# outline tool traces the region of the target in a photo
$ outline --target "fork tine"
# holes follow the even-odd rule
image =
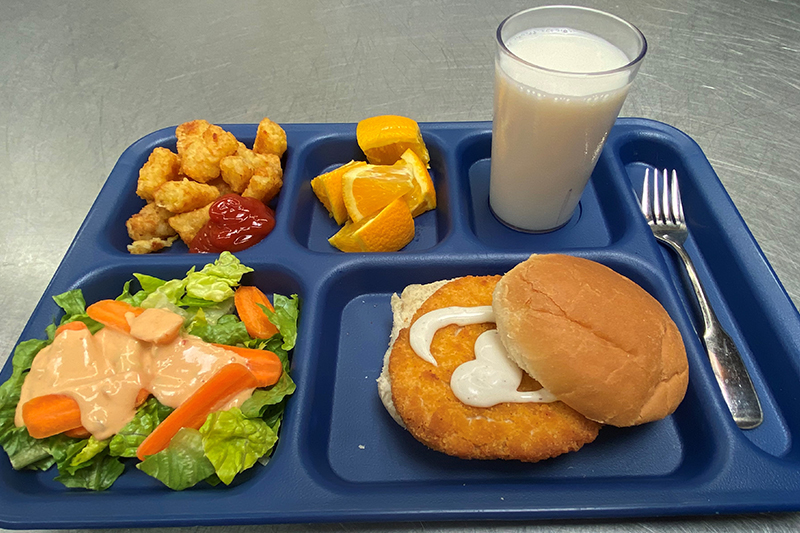
[[[656,169],[654,169],[653,178],[653,212],[654,222],[657,224],[662,221],[662,207],[661,202],[659,196],[659,171]]]
[[[651,169],[647,168],[645,173],[642,190],[641,201],[641,209],[644,215],[647,222],[653,222],[653,213],[652,208],[649,188],[650,176],[650,170]]]
[[[673,223],[673,218],[672,205],[670,201],[669,184],[667,169],[663,169],[662,180],[662,191],[661,189],[662,199],[663,222],[667,224]]]
[[[671,187],[673,212],[675,219],[676,224],[684,224],[685,220],[680,192],[679,190],[677,174],[676,170],[672,170],[672,176]]]

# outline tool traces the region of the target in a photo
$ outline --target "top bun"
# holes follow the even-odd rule
[[[498,331],[510,357],[522,368],[562,401],[591,420],[616,426],[631,426],[660,419],[672,413],[683,399],[688,385],[688,364],[681,336],[675,324],[658,301],[631,280],[596,262],[571,256],[554,255],[534,255],[508,272],[497,285],[493,295],[493,305]]]

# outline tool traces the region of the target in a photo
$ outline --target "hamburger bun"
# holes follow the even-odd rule
[[[688,386],[688,363],[680,332],[660,303],[634,282],[601,264],[572,255],[534,255],[504,275],[494,289],[492,305],[495,313],[497,330],[510,358],[560,400],[591,420],[616,426],[631,426],[660,419],[672,413],[683,399]]]

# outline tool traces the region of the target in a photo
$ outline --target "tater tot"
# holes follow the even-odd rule
[[[258,154],[275,154],[278,158],[282,157],[287,148],[287,140],[285,131],[279,125],[268,118],[264,118],[258,125],[257,133],[253,148],[253,151]]]
[[[236,152],[239,144],[234,135],[213,124],[203,131],[200,137],[188,137],[179,150],[181,162],[181,173],[192,179],[201,183],[206,183],[220,176],[220,162],[223,158]]]
[[[194,120],[181,124],[176,128],[177,146],[177,150],[179,155],[184,152],[186,148],[189,144],[202,137],[203,133],[209,128],[211,124],[204,120]]]
[[[126,225],[130,238],[135,241],[139,240],[157,238],[165,238],[175,235],[176,231],[169,225],[167,221],[172,215],[170,211],[158,206],[154,203],[147,203],[138,213],[133,215],[126,221]]]
[[[203,226],[210,220],[209,211],[210,207],[213,202],[211,202],[205,206],[185,213],[172,216],[168,221],[169,225],[176,231],[184,243],[188,246]]]
[[[136,194],[143,199],[149,202],[153,200],[153,194],[157,188],[167,181],[177,180],[179,176],[180,164],[179,156],[166,148],[160,147],[156,147],[151,153],[147,161],[142,167],[139,172]]]
[[[130,254],[145,254],[159,251],[166,247],[170,247],[172,243],[179,237],[176,235],[166,239],[157,238],[137,240],[126,246]]]
[[[167,182],[157,189],[154,195],[154,200],[157,205],[177,214],[181,213],[185,213],[206,205],[216,199],[219,195],[219,190],[215,187],[210,185],[198,183],[184,178],[182,181],[173,181]]]
[[[229,184],[234,192],[241,194],[247,187],[253,175],[271,175],[275,173],[282,178],[282,171],[279,158],[273,154],[258,154],[249,149],[241,142],[236,154],[226,157],[220,162],[222,179]]]
[[[245,190],[253,174],[253,167],[250,163],[245,155],[245,151],[249,151],[241,142],[239,147],[234,155],[227,156],[220,161],[221,179],[228,184],[234,193],[240,194]]]
[[[250,197],[261,201],[267,203],[275,197],[280,191],[282,187],[282,181],[281,177],[274,173],[270,173],[267,175],[254,175],[251,179],[246,190],[242,194],[243,197]]]
[[[209,185],[216,187],[219,191],[220,196],[234,192],[230,185],[223,180],[222,177],[220,177],[207,183]]]

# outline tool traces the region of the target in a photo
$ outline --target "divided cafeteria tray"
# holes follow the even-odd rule
[[[291,363],[298,390],[290,399],[273,459],[240,475],[231,487],[201,485],[176,493],[130,466],[111,488],[101,494],[65,488],[53,479],[55,472],[16,472],[0,453],[0,527],[12,528],[152,527],[267,523],[484,519],[499,520],[677,515],[799,510],[800,502],[800,418],[800,317],[698,145],[683,133],[667,125],[643,119],[618,119],[575,215],[565,227],[548,234],[532,235],[513,232],[495,219],[488,208],[491,123],[421,123],[430,158],[439,207],[416,218],[416,238],[397,253],[343,254],[326,241],[338,229],[310,188],[312,177],[363,155],[356,144],[355,124],[286,124],[285,184],[276,203],[276,229],[259,244],[236,255],[255,271],[244,279],[267,293],[299,294],[302,301],[298,339]],[[408,285],[461,276],[503,273],[533,253],[570,253],[602,262],[641,285],[662,303],[680,327],[689,357],[690,381],[686,398],[675,413],[664,420],[632,428],[603,427],[596,441],[579,451],[538,463],[460,460],[426,449],[390,418],[379,400],[376,383],[391,328],[390,296]],[[135,193],[138,170],[156,145],[175,149],[174,129],[162,129],[143,138],[124,151],[19,339],[40,338],[59,312],[51,297],[68,289],[83,288],[87,302],[116,296],[135,271],[171,279],[214,259],[214,255],[190,254],[180,241],[164,252],[139,256],[128,254],[125,220],[143,205]],[[735,426],[719,392],[699,337],[697,315],[673,256],[656,243],[637,207],[642,178],[647,167],[677,169],[691,236],[688,245],[719,317],[740,348],[765,409],[765,420],[759,428],[743,432]],[[223,126],[251,147],[256,124]],[[0,378],[10,375],[10,357]]]

